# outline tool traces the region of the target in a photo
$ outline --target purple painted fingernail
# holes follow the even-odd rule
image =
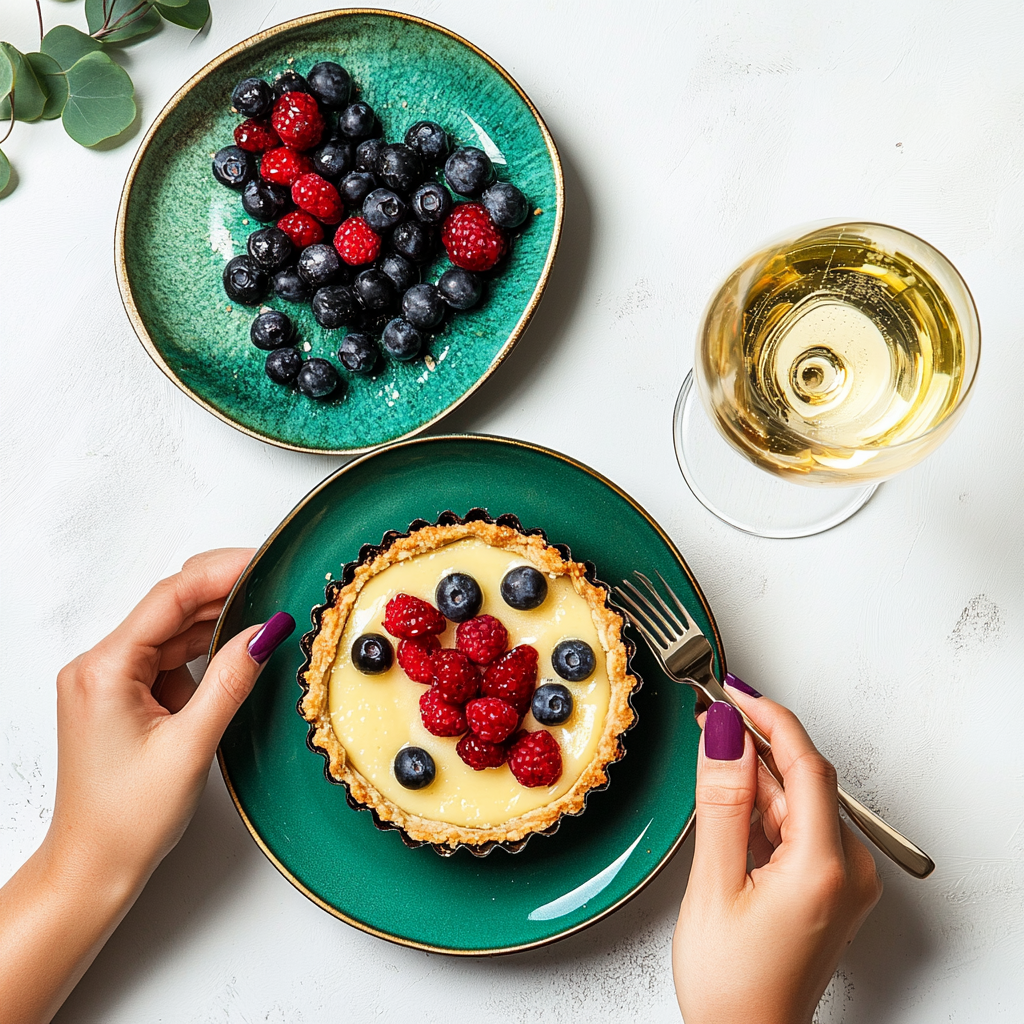
[[[262,665],[267,661],[277,647],[292,634],[295,628],[295,621],[291,615],[285,612],[278,612],[270,618],[252,638],[248,645],[248,652],[250,656],[257,664]]]
[[[724,679],[725,685],[729,686],[740,691],[749,696],[756,698],[764,696],[748,684],[730,673],[726,673]]]
[[[713,760],[738,760],[743,755],[745,729],[741,715],[735,707],[724,702],[716,701],[710,705],[705,721],[704,733],[705,755]]]

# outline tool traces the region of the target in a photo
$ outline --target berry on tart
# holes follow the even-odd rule
[[[476,616],[468,621],[460,623],[456,632],[456,646],[478,665],[487,666],[506,650],[509,640],[509,634],[504,625],[494,616],[484,614]]]
[[[434,673],[431,657],[435,652],[440,650],[440,643],[435,635],[427,634],[413,639],[404,639],[399,642],[397,650],[397,662],[412,681],[430,685],[433,681]]]

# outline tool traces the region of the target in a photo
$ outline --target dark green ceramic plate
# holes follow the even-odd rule
[[[221,768],[240,814],[265,854],[296,887],[330,913],[368,932],[403,944],[447,953],[475,955],[516,951],[552,942],[601,919],[641,890],[673,856],[693,819],[697,735],[691,690],[663,677],[647,650],[639,649],[632,666],[645,682],[634,700],[639,722],[625,737],[626,758],[611,767],[609,789],[592,794],[582,817],[565,819],[554,837],[535,836],[516,856],[499,849],[481,860],[464,850],[445,860],[428,846],[408,850],[397,832],[376,830],[370,814],[349,808],[344,789],[325,780],[322,757],[306,747],[307,723],[296,713],[297,671],[304,659],[298,640],[314,606],[324,601],[325,573],[338,574],[364,543],[378,543],[388,529],[403,531],[418,517],[431,521],[448,508],[461,515],[479,505],[494,515],[514,512],[526,528],[543,527],[550,542],[568,544],[575,558],[595,562],[600,579],[614,584],[637,568],[661,572],[707,635],[714,638],[719,670],[725,671],[720,639],[708,606],[676,547],[642,509],[609,481],[565,456],[518,441],[476,436],[451,436],[401,442],[349,463],[303,499],[261,549],[237,585],[219,622],[213,648],[242,628],[286,609],[300,625],[294,637],[274,654],[225,736],[220,751]]]
[[[138,336],[157,365],[185,392],[211,412],[252,436],[292,449],[337,454],[357,452],[419,432],[460,403],[494,371],[524,331],[543,293],[558,242],[563,210],[562,172],[555,146],[538,112],[512,78],[485,54],[447,30],[404,14],[356,10],[319,13],[277,26],[236,45],[207,66],[174,95],[146,135],[126,180],[117,223],[116,260],[121,297]],[[291,67],[303,72],[322,59],[338,60],[348,69],[381,120],[388,140],[398,140],[413,122],[427,117],[444,125],[458,142],[485,148],[493,157],[499,177],[519,185],[539,214],[529,217],[504,270],[490,283],[481,308],[455,316],[429,346],[429,356],[404,365],[391,361],[372,379],[349,376],[346,398],[319,404],[271,382],[262,371],[265,354],[249,343],[249,328],[256,310],[228,303],[220,278],[229,257],[245,252],[246,237],[260,224],[248,221],[238,196],[212,179],[209,159],[216,150],[233,143],[232,132],[240,117],[230,112],[230,94],[238,79],[255,74],[269,78]],[[266,304],[289,313],[312,354],[334,360],[345,330],[326,331],[315,323],[309,306],[272,298]],[[433,282],[447,262],[443,259],[423,274]]]

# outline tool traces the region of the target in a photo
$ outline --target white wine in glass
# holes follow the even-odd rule
[[[755,253],[729,276],[708,307],[699,334],[693,376],[702,404],[715,427],[735,449],[761,469],[796,484],[837,487],[874,484],[918,462],[943,441],[959,417],[974,378],[980,350],[980,332],[974,304],[965,283],[948,260],[921,239],[889,226],[847,222],[810,231]],[[797,536],[827,528],[842,520],[833,512],[795,532],[774,533],[737,520],[708,500],[687,461],[682,402],[677,410],[677,449],[688,481],[705,504],[732,524],[762,535]],[[870,491],[859,502],[838,498],[849,515],[863,504]]]

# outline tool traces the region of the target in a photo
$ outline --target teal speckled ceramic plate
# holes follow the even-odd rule
[[[615,584],[636,569],[661,572],[716,648],[716,670],[724,673],[724,655],[711,612],[697,584],[671,540],[629,496],[590,469],[562,455],[523,442],[480,436],[441,436],[396,443],[349,463],[306,496],[264,544],[233,590],[217,628],[212,650],[243,627],[285,609],[300,623],[294,637],[274,654],[224,736],[219,755],[224,776],[239,813],[264,853],[297,888],[328,912],[370,933],[405,945],[459,955],[487,955],[528,949],[563,938],[607,916],[644,888],[678,849],[692,822],[698,736],[692,690],[665,678],[647,650],[639,645],[632,666],[645,683],[632,700],[639,720],[625,738],[626,757],[609,768],[610,788],[592,794],[581,817],[564,819],[555,836],[536,836],[515,856],[500,849],[479,860],[464,849],[445,859],[428,847],[407,849],[397,832],[377,830],[369,813],[348,807],[344,788],[325,780],[323,758],[306,747],[307,724],[296,711],[297,671],[305,658],[298,642],[314,607],[324,601],[325,574],[337,576],[365,543],[379,543],[388,529],[403,531],[418,517],[432,522],[447,508],[460,515],[479,505],[495,516],[511,511],[526,528],[544,528],[550,542],[568,544],[575,559],[594,561],[599,579]]]
[[[243,41],[210,63],[173,96],[146,135],[126,180],[117,222],[116,261],[121,296],[137,334],[158,366],[184,391],[211,412],[254,437],[296,450],[336,454],[354,453],[418,433],[459,404],[497,368],[525,329],[543,292],[558,243],[563,213],[562,171],[555,146],[538,112],[512,78],[489,57],[450,31],[411,16],[380,11],[350,10],[319,13],[283,24]],[[219,185],[210,174],[210,155],[230,143],[239,115],[230,113],[230,94],[237,81],[252,74],[272,78],[290,67],[302,72],[323,59],[337,60],[350,71],[364,98],[378,112],[388,140],[399,140],[411,124],[426,117],[442,124],[458,143],[477,145],[492,154],[499,177],[520,187],[537,213],[529,218],[503,271],[490,282],[481,308],[454,316],[429,345],[429,356],[404,365],[389,360],[377,377],[362,378],[347,374],[348,392],[342,399],[319,404],[270,381],[263,372],[264,353],[249,343],[249,328],[256,311],[227,301],[220,276],[229,257],[245,252],[246,237],[260,225],[247,219],[238,194]],[[265,304],[288,312],[313,354],[334,360],[345,330],[326,331],[316,324],[308,304],[292,304],[272,296]],[[423,276],[432,281],[447,263],[443,258]]]

